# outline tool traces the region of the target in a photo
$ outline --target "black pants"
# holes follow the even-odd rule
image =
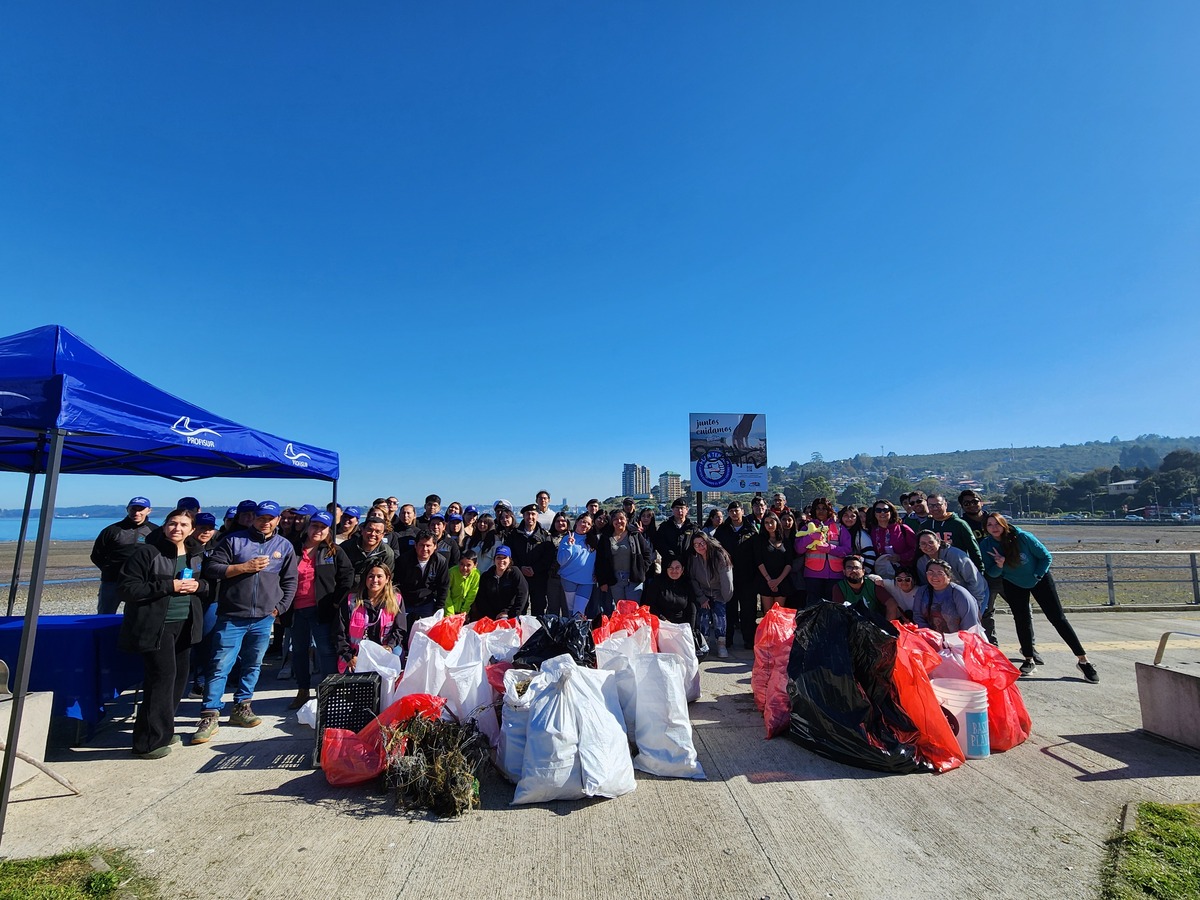
[[[159,649],[142,653],[144,665],[143,698],[138,710],[133,729],[133,752],[146,753],[167,745],[174,733],[175,715],[184,693],[189,675],[191,623],[189,617],[187,621],[168,623],[164,626]]]
[[[531,611],[533,616],[540,616],[545,615],[547,604],[548,575],[541,577],[535,576],[527,580]]]
[[[735,585],[733,596],[726,606],[726,631],[727,643],[732,643],[735,630],[740,630],[742,634],[743,647],[752,648],[757,624],[758,604],[758,596],[753,583],[746,585]]]
[[[1060,636],[1076,656],[1085,656],[1085,651],[1076,634],[1065,615],[1052,575],[1048,572],[1033,588],[1024,588],[1004,579],[1003,595],[1012,612],[1021,652],[1025,658],[1031,658],[1035,647],[1030,600],[1031,595]]]

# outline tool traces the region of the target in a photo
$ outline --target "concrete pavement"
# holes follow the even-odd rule
[[[44,854],[82,845],[129,848],[173,897],[550,898],[618,897],[839,898],[880,897],[1096,897],[1105,847],[1124,802],[1144,800],[1200,801],[1200,754],[1141,734],[1133,662],[1150,660],[1164,630],[1200,631],[1199,611],[1075,616],[1072,621],[1101,673],[1101,685],[1084,683],[1070,653],[1041,618],[1035,620],[1046,665],[1020,682],[1035,730],[1025,745],[943,775],[884,776],[821,759],[784,737],[764,742],[762,721],[749,690],[750,654],[703,663],[703,695],[690,709],[707,783],[638,776],[638,791],[620,799],[511,808],[512,787],[492,772],[483,777],[483,809],[454,821],[394,812],[389,799],[366,788],[332,789],[308,763],[314,736],[283,709],[292,692],[269,689],[254,705],[265,723],[252,731],[223,727],[211,745],[179,748],[161,762],[130,757],[128,723],[106,727],[85,747],[51,751],[47,759],[85,793],[74,798],[43,775],[14,791],[2,850],[12,856]],[[1200,639],[1173,641],[1167,661],[1200,660]],[[192,729],[199,701],[184,701],[180,730]],[[1002,647],[1016,647],[1009,617],[1000,617]],[[266,669],[263,687],[282,685]]]

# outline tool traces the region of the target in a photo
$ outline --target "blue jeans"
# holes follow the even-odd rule
[[[726,617],[726,603],[722,601],[711,600],[707,610],[701,606],[698,613],[699,621],[702,625],[702,629],[706,633],[711,646],[716,647],[717,639],[726,637],[727,622]],[[707,621],[709,624],[707,628],[703,628],[703,624]]]
[[[213,640],[212,636],[216,626],[217,618],[217,603],[209,603],[204,611],[202,640],[191,649],[191,667],[193,683],[202,692],[212,655]]]
[[[319,678],[336,672],[332,633],[329,624],[317,622],[317,607],[294,609],[291,630],[293,671],[300,690],[308,690],[311,686],[311,679],[309,645],[315,643],[316,651],[317,674]]]
[[[609,594],[613,604],[621,600],[631,600],[640,603],[642,592],[642,584],[631,584],[629,573],[620,571],[617,575],[617,582],[609,586]]]
[[[234,703],[246,703],[252,698],[257,682],[263,657],[270,643],[274,621],[273,615],[255,618],[218,615],[216,627],[213,632],[213,655],[209,668],[202,709],[206,711],[221,711],[226,682],[235,660],[239,663],[239,680],[234,692]]]
[[[118,582],[101,581],[98,596],[97,610],[98,614],[106,615],[117,614],[120,603],[118,592]]]

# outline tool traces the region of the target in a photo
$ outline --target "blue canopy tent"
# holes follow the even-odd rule
[[[49,325],[0,339],[0,471],[28,473],[29,479],[10,592],[10,615],[19,577],[36,476],[44,475],[42,502],[15,680],[7,747],[15,748],[31,665],[59,474],[153,475],[183,482],[208,477],[294,478],[332,481],[334,502],[340,462],[336,453],[256,430],[222,418],[159,389],[122,368],[62,326]],[[15,756],[5,752],[0,777],[0,838],[2,842]]]

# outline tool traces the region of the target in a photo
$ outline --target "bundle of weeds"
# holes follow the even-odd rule
[[[424,809],[441,816],[458,816],[480,805],[477,772],[488,752],[488,741],[471,720],[465,723],[434,720],[419,715],[383,729],[388,764],[385,774],[385,782],[389,791],[394,791],[397,806],[408,809]]]

